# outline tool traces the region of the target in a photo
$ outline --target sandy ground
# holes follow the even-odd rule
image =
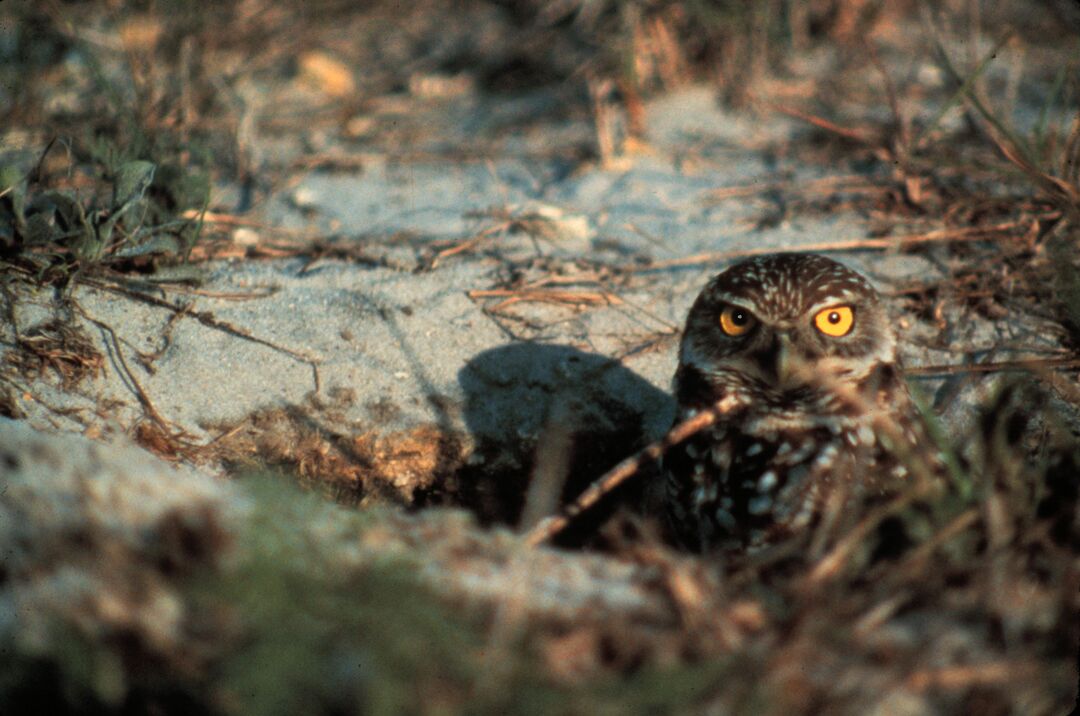
[[[772,602],[770,583],[745,583],[751,565],[730,580],[719,563],[677,551],[655,539],[648,521],[624,515],[583,551],[529,546],[516,530],[557,509],[557,495],[525,495],[543,469],[578,489],[669,428],[674,410],[670,389],[683,317],[707,279],[742,254],[776,250],[820,250],[866,274],[885,296],[908,368],[1025,357],[1031,348],[1060,348],[1046,318],[980,312],[973,299],[946,296],[918,316],[901,302],[900,286],[954,275],[962,252],[867,247],[866,238],[935,231],[941,206],[912,208],[900,200],[877,212],[873,201],[899,186],[887,163],[820,149],[822,133],[784,114],[722,109],[712,88],[691,85],[645,104],[645,136],[607,163],[573,153],[595,141],[596,127],[587,111],[551,107],[558,95],[381,98],[368,145],[307,133],[248,138],[254,166],[274,166],[250,186],[218,185],[210,212],[239,220],[226,246],[218,233],[195,250],[240,257],[255,246],[277,258],[198,259],[199,283],[106,291],[101,275],[72,283],[72,303],[20,284],[11,322],[0,322],[0,359],[18,368],[17,340],[50,325],[78,325],[102,357],[100,369],[67,383],[51,369],[14,371],[21,389],[0,394],[0,468],[0,544],[12,558],[0,571],[0,634],[32,656],[50,654],[45,626],[59,614],[136,665],[157,657],[168,679],[188,666],[188,649],[206,635],[216,653],[246,654],[207,621],[182,582],[186,569],[233,577],[229,564],[268,555],[266,574],[280,567],[275,538],[305,567],[327,565],[343,595],[331,595],[329,620],[369,611],[361,579],[372,566],[395,561],[447,603],[481,605],[491,653],[480,665],[484,673],[517,643],[500,632],[545,623],[546,668],[565,679],[724,656],[719,712],[755,711],[754,691],[767,703],[799,703],[799,683],[859,713],[978,711],[982,680],[1034,713],[1069,696],[1074,570],[1058,543],[1046,558],[1009,519],[1037,511],[1033,497],[992,494],[939,524],[898,575],[885,571],[809,590],[797,585]],[[918,376],[911,381],[949,436],[960,436],[993,376]],[[268,502],[233,475],[270,466],[343,502],[309,512],[299,491]],[[286,623],[310,604],[288,592],[265,622]],[[383,503],[461,506],[467,510],[352,509]],[[257,616],[262,597],[255,586],[243,598]],[[132,589],[130,575],[150,575],[144,589]],[[952,690],[948,678],[972,680]]]
[[[575,127],[531,128],[500,142],[505,152],[484,161],[395,161],[376,156],[359,172],[310,172],[272,196],[253,219],[265,227],[322,232],[363,248],[369,265],[330,258],[211,262],[197,294],[168,296],[277,347],[246,340],[188,318],[170,323],[174,313],[80,285],[74,295],[90,316],[115,328],[126,361],[163,418],[203,441],[258,410],[302,404],[309,397],[347,396],[340,415],[351,429],[385,434],[431,424],[473,437],[535,435],[546,414],[549,397],[583,377],[642,418],[645,436],[657,436],[670,424],[672,409],[668,394],[679,327],[702,284],[726,262],[720,257],[678,266],[685,257],[770,248],[782,250],[864,238],[870,219],[849,211],[786,217],[781,193],[766,186],[780,179],[796,184],[828,176],[825,170],[775,156],[769,149],[796,140],[806,127],[790,119],[724,112],[707,88],[691,88],[649,104],[647,146],[621,166],[566,173],[557,157],[545,161],[534,156],[544,130],[556,138]],[[34,386],[46,404],[81,408],[80,418],[106,433],[126,431],[143,411],[102,331],[85,323],[110,358],[106,371],[71,394],[47,379]],[[884,287],[897,280],[928,276],[934,269],[924,259],[872,251],[836,254]],[[85,429],[31,398],[21,405],[33,426]],[[571,293],[558,303],[520,300],[495,292],[514,286]],[[18,321],[23,330],[48,316],[48,295],[18,307]],[[161,351],[149,371],[135,362],[133,353]],[[711,192],[728,187],[747,187],[746,195],[716,199]],[[934,357],[910,343],[904,346],[912,364]],[[260,240],[248,230],[236,234],[238,242]],[[227,202],[233,189],[222,186],[217,206]],[[488,109],[477,100],[469,111],[482,117]],[[483,234],[464,251],[452,249]]]

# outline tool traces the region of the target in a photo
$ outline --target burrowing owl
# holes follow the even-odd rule
[[[876,292],[861,275],[829,259],[816,255],[776,254],[745,260],[712,278],[688,312],[674,384],[679,423],[724,401],[724,410],[714,425],[671,449],[663,458],[668,512],[674,530],[688,546],[704,549],[735,545],[753,547],[771,543],[811,524],[828,500],[846,500],[857,494],[884,494],[910,478],[908,456],[917,442],[925,440],[898,361],[895,332]]]

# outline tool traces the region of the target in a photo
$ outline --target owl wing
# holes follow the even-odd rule
[[[854,461],[852,451],[844,449],[830,429],[823,427],[807,430],[787,430],[765,435],[748,434],[738,427],[720,426],[695,435],[663,457],[669,519],[674,532],[681,542],[692,549],[705,550],[716,548],[755,546],[774,541],[809,524],[829,490],[848,484]]]

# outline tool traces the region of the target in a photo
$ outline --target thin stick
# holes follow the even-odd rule
[[[765,102],[764,106],[796,119],[802,120],[827,131],[864,144],[877,146],[878,142],[869,135],[860,130],[852,129],[840,126],[826,119],[789,106],[769,102]]]
[[[973,507],[966,510],[954,518],[944,527],[931,537],[921,544],[895,569],[895,573],[912,575],[920,569],[924,568],[927,561],[937,549],[957,535],[963,532],[979,519],[979,510]]]
[[[482,240],[491,236],[510,229],[512,222],[504,221],[488,227],[480,231],[474,235],[438,252],[432,260],[430,266],[431,270],[435,269],[442,260],[449,257],[473,248],[481,242]]]
[[[909,127],[901,111],[895,86],[890,76],[872,43],[864,41],[864,46],[871,61],[877,72],[881,75],[889,106],[896,128],[896,141],[897,146],[893,148],[894,155],[898,153],[906,153],[910,145]]]
[[[254,335],[245,330],[218,319],[207,311],[192,311],[190,307],[177,305],[169,301],[103,281],[82,277],[81,282],[103,290],[110,291],[191,317],[209,328],[221,331],[230,335],[262,345],[302,362],[317,365],[318,359],[279,345]]]
[[[278,293],[280,289],[273,286],[250,292],[222,292],[188,288],[174,285],[169,288],[175,293],[182,293],[186,295],[193,295],[227,301],[244,301],[267,298]]]
[[[493,289],[489,290],[471,290],[466,292],[470,298],[505,298],[491,310],[498,310],[508,305],[521,302],[567,303],[572,304],[607,305],[618,305],[622,301],[616,296],[606,292],[581,292],[546,289],[533,290],[525,289]]]
[[[317,395],[321,390],[321,382],[318,368],[320,360],[302,353],[276,344],[266,339],[261,338],[245,330],[218,319],[209,311],[193,311],[190,306],[179,306],[169,301],[103,281],[82,277],[82,282],[100,289],[115,292],[153,305],[171,310],[176,314],[189,317],[210,328],[264,346],[310,366],[312,370],[314,391]]]
[[[926,669],[912,672],[904,682],[907,687],[917,692],[921,692],[931,688],[953,690],[972,687],[974,685],[1001,684],[1030,678],[1040,672],[1036,665],[1024,662],[999,661],[979,664],[950,666],[933,669]]]
[[[888,187],[872,184],[865,177],[858,175],[842,175],[840,176],[829,176],[805,181],[797,184],[792,180],[781,180],[731,186],[710,190],[704,194],[703,201],[713,204],[730,199],[741,198],[783,189],[792,193],[807,194],[814,192],[888,192]],[[626,225],[629,229],[651,240],[653,239],[636,226]],[[658,238],[655,242],[660,243]]]
[[[204,223],[208,224],[250,228],[290,236],[298,236],[312,238],[316,238],[308,229],[295,229],[268,224],[242,216],[218,212],[207,211],[203,214],[202,219]],[[182,213],[182,218],[189,220],[195,220],[199,219],[200,210],[192,209]]]
[[[794,247],[796,252],[834,252],[860,250],[884,250],[928,243],[969,241],[983,239],[992,234],[1002,233],[1028,226],[1028,221],[1013,221],[987,226],[937,230],[931,232],[874,239],[861,239],[810,244]],[[644,271],[700,264],[715,263],[731,259],[776,253],[776,247],[759,247],[750,249],[721,252],[704,253],[656,262],[638,268],[630,267],[628,271]],[[1061,214],[1054,213],[1037,217],[1037,220],[1048,219]]]
[[[973,364],[929,366],[906,368],[905,372],[909,375],[932,376],[954,375],[969,373],[981,373],[1015,371],[1032,371],[1042,369],[1060,369],[1065,370],[1080,369],[1080,359],[1072,358],[1049,358],[1045,359],[1037,359],[1006,361]]]
[[[632,456],[622,461],[594,482],[558,515],[546,517],[526,533],[525,540],[529,546],[537,546],[547,541],[562,531],[577,517],[597,504],[602,497],[639,471],[645,465],[655,461],[674,446],[714,424],[718,418],[731,412],[739,404],[733,397],[729,396],[720,400],[712,407],[676,425],[661,439],[650,444]]]
[[[137,379],[124,358],[121,343],[113,328],[104,322],[92,317],[79,305],[73,304],[77,312],[108,335],[119,366],[149,418],[173,438],[177,438],[185,434],[182,430],[173,435],[172,424],[163,417]]]

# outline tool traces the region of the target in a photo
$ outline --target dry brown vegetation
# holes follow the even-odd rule
[[[875,236],[813,247],[820,251],[920,252],[945,268],[944,277],[892,287],[927,345],[956,353],[955,364],[917,367],[912,374],[1004,379],[968,434],[958,436],[929,420],[951,460],[952,480],[944,496],[914,490],[881,507],[846,513],[763,554],[697,557],[665,545],[652,515],[624,506],[576,516],[567,543],[637,569],[641,587],[661,606],[639,619],[608,606],[552,617],[518,594],[474,610],[458,625],[444,601],[415,596],[410,580],[375,572],[356,583],[310,574],[295,553],[284,577],[273,553],[261,554],[244,568],[266,594],[229,594],[271,624],[290,620],[297,590],[326,590],[307,638],[255,631],[267,673],[214,676],[212,660],[166,684],[150,679],[122,703],[57,700],[68,711],[243,709],[211,689],[237,675],[224,692],[308,669],[287,703],[333,712],[336,681],[319,677],[336,624],[389,639],[437,641],[431,654],[372,652],[384,676],[384,713],[410,707],[410,671],[421,673],[427,711],[641,712],[1064,713],[1075,702],[1080,631],[1080,451],[1076,442],[1080,360],[1080,12],[1068,2],[1032,2],[1022,11],[975,2],[919,3],[648,0],[370,3],[175,2],[9,2],[0,5],[0,142],[0,270],[9,309],[26,286],[92,285],[131,301],[149,301],[245,341],[263,339],[143,289],[152,277],[183,287],[212,259],[334,258],[378,266],[390,261],[364,243],[262,226],[244,214],[306,170],[350,171],[376,149],[399,160],[483,161],[496,151],[489,135],[448,147],[422,142],[425,101],[478,92],[498,97],[536,91],[560,98],[537,123],[565,114],[590,118],[590,136],[546,151],[574,168],[595,164],[616,168],[646,151],[643,101],[689,82],[712,82],[723,101],[750,111],[784,113],[814,128],[799,141],[762,150],[859,170],[836,179],[724,188],[707,199],[715,203],[778,191],[788,198],[762,225],[793,215],[852,210],[872,218]],[[171,460],[284,470],[304,486],[347,505],[464,506],[489,523],[530,523],[565,486],[569,461],[557,436],[501,463],[521,489],[512,499],[491,500],[461,483],[495,478],[468,464],[469,437],[428,429],[378,436],[337,421],[339,405],[314,403],[252,416],[200,444],[171,425],[132,377],[147,415],[132,431],[139,443]],[[514,307],[540,301],[576,310],[619,302],[619,282],[639,271],[722,263],[740,254],[729,252],[618,266],[590,266],[567,287],[550,275],[517,275],[471,296],[515,331]],[[103,357],[76,327],[59,321],[16,336],[0,373],[0,413],[18,417],[15,397],[45,373],[69,388],[102,370]],[[371,518],[372,536],[389,527],[415,550],[434,539],[465,568],[476,553],[513,566],[526,541],[498,553],[475,523],[419,522],[398,516]],[[565,221],[494,210],[473,238],[431,250],[411,271],[430,271],[490,245],[504,232],[523,231],[539,241]],[[71,684],[82,677],[36,657],[18,662],[19,682],[0,678],[0,703],[25,704],[33,684]],[[1024,358],[1010,345],[970,348],[953,344],[955,328],[973,316],[1015,320]],[[238,186],[243,199],[230,210],[208,205],[210,179]],[[838,58],[826,77],[804,67],[825,51]],[[617,474],[619,480],[647,478],[652,455]],[[900,58],[924,53],[932,88]],[[550,484],[528,485],[535,462],[548,464]],[[1017,127],[1010,119],[1021,105],[1037,108],[1037,118]],[[596,477],[625,455],[605,454],[589,468]],[[268,138],[290,149],[268,157],[258,146]],[[443,629],[409,630],[426,618],[454,625]]]

